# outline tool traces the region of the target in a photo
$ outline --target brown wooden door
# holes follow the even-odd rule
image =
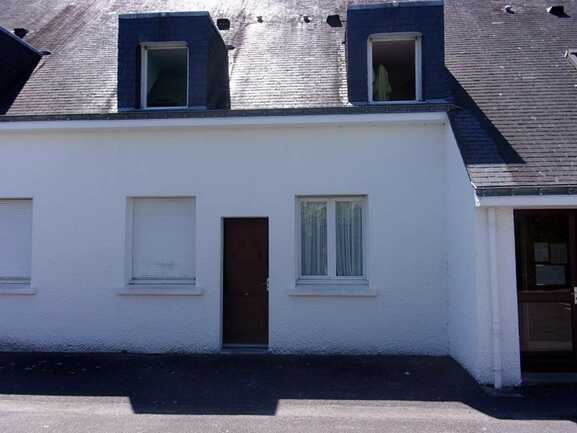
[[[268,220],[264,218],[226,218],[224,222],[224,256],[223,265],[224,269],[223,288],[224,295],[223,316],[223,344],[228,345],[240,344],[245,345],[268,345],[268,290],[267,286],[268,274]]]
[[[577,329],[575,288],[577,284],[577,212],[570,210],[540,210],[538,211],[517,211],[515,215],[516,227],[519,316],[520,338],[523,370],[528,371],[574,371],[577,366]]]

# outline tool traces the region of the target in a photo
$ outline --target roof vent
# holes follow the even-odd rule
[[[304,23],[309,23],[311,22],[311,18],[307,15],[303,15],[302,18]]]
[[[13,33],[18,37],[22,39],[29,33],[29,30],[28,30],[24,28],[14,28]]]
[[[564,5],[554,5],[556,6],[551,6],[547,8],[547,12],[552,15],[559,17],[565,17],[569,16],[565,13]]]
[[[336,15],[329,15],[326,20],[327,24],[332,27],[342,27],[343,25],[339,15],[338,14]]]
[[[221,19],[217,19],[217,28],[220,30],[229,30],[230,28],[230,20],[225,18],[219,18]]]
[[[509,5],[505,5],[503,9],[506,13],[512,14],[516,13],[515,12],[512,5],[508,4]]]
[[[259,23],[263,23],[263,17],[261,16],[257,16],[257,22]]]

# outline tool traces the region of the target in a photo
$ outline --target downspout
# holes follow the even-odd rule
[[[491,293],[492,309],[491,307],[492,317],[493,356],[494,388],[498,389],[502,388],[502,366],[501,335],[500,300],[499,293],[497,261],[496,228],[496,208],[490,207],[488,210],[489,250],[488,252],[490,276],[489,281]]]

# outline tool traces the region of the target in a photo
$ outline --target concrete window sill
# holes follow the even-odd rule
[[[288,294],[295,297],[373,297],[377,296],[376,290],[366,285],[347,285],[337,284],[333,285],[329,284],[325,285],[313,284],[315,285],[303,284],[298,284],[293,288],[289,289]]]
[[[175,285],[129,285],[129,286],[122,288],[117,291],[117,295],[122,296],[202,296],[204,293],[204,289],[194,286],[183,285],[179,286]]]
[[[0,284],[0,296],[5,295],[35,295],[37,292],[36,288],[31,287],[29,284]]]

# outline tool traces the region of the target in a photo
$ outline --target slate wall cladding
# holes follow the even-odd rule
[[[189,49],[189,69],[188,108],[224,109],[229,107],[228,72],[228,55],[226,47],[208,12],[178,12],[176,13],[167,13],[120,15],[119,20],[118,53],[118,110],[132,110],[140,108],[140,85],[141,43],[150,42],[186,42]],[[220,82],[211,76],[220,77]],[[221,83],[226,80],[226,86]]]
[[[449,98],[450,93],[444,61],[444,20],[442,3],[436,2],[415,2],[411,4],[401,3],[396,7],[389,3],[385,5],[357,6],[350,7],[347,12],[347,74],[349,102],[360,105],[368,104],[367,61],[367,40],[370,35],[378,33],[417,32],[422,33],[422,96],[424,100],[445,99]]]
[[[208,53],[208,84],[207,103],[208,109],[230,109],[231,105],[229,83],[228,54],[228,49],[221,39],[214,38],[209,42]]]
[[[31,47],[19,40],[7,30],[0,28],[0,114],[6,113],[30,77],[36,66],[42,57],[40,53]]]

